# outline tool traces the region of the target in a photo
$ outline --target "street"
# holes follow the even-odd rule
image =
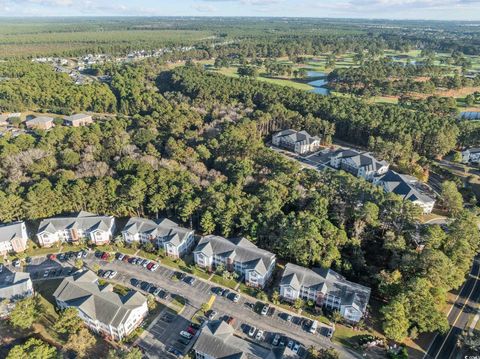
[[[448,320],[451,326],[449,330],[445,335],[437,334],[431,343],[424,357],[426,359],[447,359],[454,358],[458,352],[457,341],[458,337],[466,325],[472,312],[474,307],[480,302],[480,282],[479,278],[480,272],[480,259],[478,256],[474,261],[471,271],[460,292],[448,316]]]

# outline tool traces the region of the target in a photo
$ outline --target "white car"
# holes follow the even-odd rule
[[[249,337],[253,337],[255,333],[256,329],[256,327],[252,326],[250,326],[248,334]]]
[[[296,342],[292,350],[295,354],[297,354],[300,348],[300,343],[297,342],[297,344]]]
[[[154,264],[150,270],[152,271],[156,271],[159,267],[159,265],[158,264]]]
[[[182,331],[178,334],[181,334],[179,335],[187,339],[191,339],[193,336],[193,335],[185,331]]]
[[[259,341],[261,341],[263,338],[264,332],[263,330],[259,330],[256,335],[255,339]]]
[[[109,277],[108,275],[109,279],[113,279],[117,274],[117,272],[116,271],[112,271],[109,275]]]
[[[142,265],[145,269],[147,266],[150,262],[151,261],[145,260],[142,264]]]
[[[261,315],[264,316],[266,316],[268,312],[269,308],[269,305],[267,304],[265,304],[261,311]]]
[[[49,270],[46,270],[43,275],[44,279],[46,276],[47,278],[49,274]]]

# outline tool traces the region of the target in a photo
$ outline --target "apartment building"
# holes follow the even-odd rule
[[[24,222],[16,222],[14,223],[4,224],[0,224],[0,255],[4,255],[8,253],[13,252],[17,253],[25,251],[27,247],[28,236],[25,224]]]
[[[320,148],[321,142],[319,137],[310,135],[305,131],[296,131],[291,129],[287,129],[277,133],[272,136],[272,144],[276,146],[284,148],[288,150],[299,154],[303,154],[316,151]]]

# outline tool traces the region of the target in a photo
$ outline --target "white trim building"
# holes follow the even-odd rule
[[[25,251],[27,247],[28,236],[25,223],[23,222],[16,222],[14,223],[4,224],[0,225],[0,255],[4,255],[8,253],[13,252],[17,253]]]
[[[330,166],[337,169],[342,169],[358,177],[361,177],[367,180],[372,181],[375,176],[379,176],[385,174],[389,169],[389,164],[385,161],[380,161],[367,152],[361,152],[351,149],[340,149],[332,154],[330,158]]]
[[[49,247],[58,242],[66,242],[77,243],[82,240],[88,240],[97,245],[106,244],[111,240],[115,229],[115,219],[111,216],[103,216],[82,211],[71,217],[55,217],[42,220],[37,233],[37,238],[41,246]]]
[[[287,301],[294,302],[298,297],[307,300],[312,300],[317,306],[326,308],[332,310],[338,310],[345,319],[352,322],[358,322],[364,315],[370,297],[371,289],[367,287],[348,281],[341,275],[330,269],[316,268],[312,270],[290,263],[286,265],[280,284],[280,296]]]
[[[472,163],[472,162],[476,163],[480,162],[480,148],[471,148],[463,151],[462,152],[462,162],[465,163]]]
[[[229,272],[235,272],[244,277],[245,283],[250,286],[263,288],[268,281],[272,273],[275,266],[276,260],[275,254],[259,248],[245,238],[235,238],[227,239],[223,237],[213,235],[209,235],[201,239],[193,252],[195,263],[199,266],[211,270],[222,264]]]
[[[142,323],[148,313],[147,298],[138,292],[133,290],[122,296],[112,291],[114,287],[110,284],[101,287],[98,283],[98,277],[92,272],[87,270],[68,277],[64,278],[56,290],[53,295],[59,308],[64,309],[71,307],[77,308],[79,316],[89,328],[98,333],[101,333],[115,340],[121,340],[127,336]]]
[[[296,131],[291,129],[287,129],[274,134],[272,137],[272,144],[278,147],[281,147],[293,152],[300,154],[303,154],[316,151],[320,148],[321,142],[319,137],[310,135],[305,131]]]
[[[129,218],[129,220],[122,231],[122,238],[128,243],[136,242],[145,243],[149,241],[159,248],[164,248],[167,255],[171,257],[178,258],[183,257],[194,244],[194,230],[181,227],[176,223],[166,218],[156,221],[137,217]]]

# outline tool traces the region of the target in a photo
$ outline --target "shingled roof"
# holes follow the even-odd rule
[[[384,166],[388,166],[388,162],[382,160],[382,161],[377,160],[371,153],[367,152],[361,152],[351,149],[342,149],[335,152],[335,157],[339,157],[343,159],[348,159],[352,161],[357,168],[365,168],[369,171],[377,171]]]
[[[65,303],[69,306],[77,308],[91,318],[107,325],[111,325],[117,327],[128,318],[130,312],[146,303],[146,299],[143,295],[136,291],[131,291],[123,296],[113,292],[113,288],[111,285],[101,286],[97,283],[98,277],[91,271],[84,271],[69,277],[66,277],[57,288],[53,295],[57,300]]]
[[[194,252],[200,252],[208,256],[216,255],[243,263],[247,269],[253,269],[262,275],[266,274],[271,264],[275,259],[275,254],[259,248],[253,243],[242,237],[229,239],[220,236],[210,235],[202,238],[196,248]]]
[[[55,217],[42,220],[38,229],[38,233],[46,232],[53,233],[67,229],[73,229],[75,228],[84,230],[91,230],[100,229],[104,231],[110,230],[113,226],[114,218],[110,216],[104,216],[90,213],[85,211],[81,211],[74,216],[66,217]]]
[[[298,291],[303,286],[327,294],[333,295],[341,299],[342,305],[351,305],[363,312],[367,305],[370,297],[371,289],[362,285],[349,281],[344,277],[338,273],[330,269],[320,268],[310,269],[289,263],[285,267],[281,280],[280,286],[287,285]]]
[[[292,129],[288,129],[279,132],[273,135],[274,137],[287,138],[291,142],[297,143],[298,142],[306,142],[309,144],[313,143],[315,141],[320,141],[320,138],[316,136],[311,136],[308,132],[304,131],[296,131]]]
[[[0,299],[14,299],[22,296],[29,290],[30,286],[29,282],[31,282],[30,274],[25,272],[12,272],[5,270],[0,276]]]
[[[414,201],[418,200],[425,203],[434,202],[435,200],[426,194],[422,193],[417,187],[418,180],[410,176],[403,175],[391,170],[377,180],[382,183],[386,191],[394,193],[402,197],[402,198]]]
[[[181,227],[177,223],[165,218],[155,221],[148,219],[136,217],[131,217],[122,231],[132,234],[142,233],[150,235],[153,237],[162,237],[164,242],[169,242],[176,246],[177,246],[184,242],[192,231],[193,230]]]
[[[26,238],[27,234],[23,232],[22,226],[23,222],[14,222],[16,223],[4,224],[0,225],[0,242],[10,242],[12,239],[17,238]]]

